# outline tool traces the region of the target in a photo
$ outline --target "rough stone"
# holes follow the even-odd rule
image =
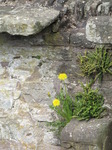
[[[94,48],[97,42],[95,43],[86,38],[85,32],[86,22],[91,15],[97,17],[100,23],[96,23],[99,25],[98,29],[103,26],[111,24],[108,20],[110,14],[111,18],[111,1],[107,0],[63,0],[14,0],[6,0],[5,3],[1,1],[0,6],[6,6],[4,7],[0,7],[0,18],[2,15],[1,23],[4,16],[7,21],[15,19],[17,24],[17,15],[20,24],[22,22],[18,28],[13,21],[12,27],[9,21],[7,25],[10,28],[6,28],[6,22],[2,25],[1,29],[5,28],[5,32],[9,32],[11,34],[3,33],[0,34],[0,150],[9,150],[27,150],[67,150],[65,149],[74,150],[111,150],[112,122],[111,115],[112,117],[112,88],[111,77],[106,76],[106,77],[100,86],[96,83],[95,87],[99,87],[105,98],[105,103],[103,107],[106,107],[108,111],[106,115],[107,118],[91,120],[87,122],[85,121],[80,121],[72,120],[62,132],[62,144],[64,148],[60,147],[60,139],[56,136],[54,132],[50,131],[46,123],[51,122],[57,119],[57,116],[49,107],[56,95],[60,89],[60,82],[57,78],[58,73],[65,72],[68,76],[66,83],[69,91],[74,97],[74,94],[83,90],[78,82],[79,80],[86,84],[86,78],[79,76],[79,65],[77,57],[79,53],[83,53],[85,47],[88,48]],[[34,16],[34,24],[41,20],[42,26],[38,31],[30,26],[30,24]],[[21,29],[20,27],[24,22],[21,17],[28,18],[28,24],[32,29],[29,31],[25,30],[25,25]],[[15,36],[10,34],[26,35],[24,36]],[[51,92],[51,98],[48,97],[48,92]],[[105,39],[103,33],[100,34]],[[103,17],[100,21],[99,16]],[[53,7],[49,9],[48,5]],[[59,11],[54,10],[55,7]],[[111,27],[108,31],[110,31]],[[106,32],[105,36],[107,36]]]
[[[2,40],[2,44],[0,46],[0,71],[1,69],[0,76],[0,131],[1,129],[0,135],[0,139],[2,139],[6,145],[7,150],[12,143],[13,147],[11,148],[19,150],[20,148],[24,150],[25,149],[32,150],[37,148],[38,145],[38,150],[45,149],[61,150],[60,141],[53,132],[49,131],[49,127],[46,126],[46,122],[50,122],[57,118],[56,114],[49,108],[49,105],[52,104],[52,101],[55,97],[57,91],[59,91],[60,85],[57,75],[63,70],[64,71],[71,72],[70,74],[72,74],[71,70],[70,63],[72,60],[75,61],[73,58],[73,52],[71,48],[67,47],[36,47],[31,48],[28,44],[26,47],[25,41],[17,38],[16,37],[12,39],[11,36],[7,34],[8,38],[5,39],[4,36],[0,36]],[[51,99],[47,96],[48,92],[52,93],[51,94]],[[1,144],[1,150],[3,146],[4,148],[4,144]],[[6,34],[0,34],[5,36]],[[68,62],[64,62],[65,59]],[[72,77],[74,75],[69,75]],[[9,143],[9,146],[6,144]],[[66,71],[66,67],[68,68]]]
[[[83,149],[90,150],[102,150],[102,147],[105,150],[111,150],[112,146],[111,137],[112,139],[112,118],[108,119],[109,118],[104,118],[102,119],[94,119],[87,122],[86,121],[82,121],[72,120],[63,130],[61,135],[61,139],[62,145],[66,147],[66,145],[70,144],[75,150],[85,150]]]
[[[75,31],[71,32],[70,39],[70,44],[72,44],[76,46],[77,47],[86,48],[84,47],[89,48],[94,48],[95,46],[95,44],[86,39],[85,30],[86,29],[79,29],[81,30],[77,29],[79,30],[73,30]]]
[[[106,107],[110,114],[111,117],[112,114],[112,101],[111,96],[112,98],[112,91],[111,93],[112,89],[111,83],[112,84],[111,80],[109,81],[107,80],[102,82],[102,87],[101,85],[100,89],[105,98],[105,103]]]
[[[52,150],[66,150],[66,149],[59,146],[55,146],[46,144],[42,144],[38,146],[38,149],[41,150],[49,150],[47,149]]]
[[[86,31],[86,37],[89,41],[102,44],[112,44],[112,17],[106,16],[96,16],[98,17],[93,17],[89,18],[88,22],[87,20]]]
[[[111,15],[112,11],[111,9],[112,5],[112,2],[108,0],[104,0],[97,8],[97,14],[99,15],[103,15],[101,16],[106,15]]]
[[[46,27],[48,26],[56,20],[59,15],[59,11],[55,10],[52,8],[48,8],[40,6],[38,7],[30,7],[23,5],[23,6],[12,8],[14,7],[0,7],[0,32],[7,32],[13,35],[22,35],[27,36],[33,34],[38,33]]]
[[[14,149],[18,150],[23,149],[21,150],[26,150],[26,147],[23,143],[23,146],[20,142],[16,142],[13,140],[0,140],[0,150],[5,150]],[[29,150],[28,147],[27,150]]]
[[[84,5],[85,1],[76,1],[74,9],[75,20],[77,21],[81,21],[84,17],[84,7],[85,3]]]
[[[89,18],[87,17],[91,16],[96,16],[97,14],[97,10],[98,6],[102,3],[100,0],[90,0],[86,2],[84,10],[85,12],[85,17]]]

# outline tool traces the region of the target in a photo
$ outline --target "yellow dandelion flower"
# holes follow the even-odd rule
[[[67,79],[67,75],[64,73],[62,73],[58,75],[58,78],[61,80],[63,80]]]
[[[53,106],[55,107],[60,105],[60,103],[59,99],[54,99],[53,102]]]

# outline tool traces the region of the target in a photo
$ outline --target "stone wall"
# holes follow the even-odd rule
[[[93,51],[96,46],[103,45],[110,49],[110,54],[112,47],[112,38],[111,23],[112,3],[108,0],[87,0],[82,1],[76,0],[43,0],[21,1],[0,1],[0,77],[0,149],[6,149],[17,150],[21,149],[26,150],[66,150],[64,149],[77,150],[112,150],[111,140],[112,136],[111,130],[112,128],[112,121],[111,117],[112,113],[112,88],[111,84],[112,76],[105,76],[102,85],[96,83],[95,87],[99,87],[105,98],[105,105],[108,110],[108,114],[101,120],[95,120],[88,122],[79,122],[73,119],[62,132],[61,138],[61,142],[54,132],[51,132],[45,123],[55,120],[57,117],[49,107],[59,90],[59,86],[60,84],[57,77],[60,72],[64,72],[69,76],[66,82],[69,92],[73,95],[77,92],[82,90],[78,82],[80,80],[86,84],[86,78],[77,75],[80,71],[77,59],[77,55],[84,52],[84,50]],[[51,100],[47,95],[49,91],[51,94]],[[103,137],[100,142],[101,135]],[[96,140],[93,139],[97,136]]]

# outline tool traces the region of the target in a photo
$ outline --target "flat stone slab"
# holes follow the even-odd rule
[[[110,16],[95,16],[97,17],[92,17],[87,21],[86,30],[86,37],[89,41],[97,43],[112,44],[112,17]]]
[[[16,8],[10,7],[0,7],[0,32],[8,32],[9,34],[16,35],[21,35],[26,36],[38,33],[55,21],[59,15],[59,11],[56,10],[51,8],[48,8],[40,6],[36,7],[23,5],[24,6],[14,7]]]
[[[103,150],[111,150],[112,148],[112,118],[103,118],[101,119],[93,119],[89,121],[83,121],[73,120],[68,124],[67,125],[63,130],[61,134],[62,147],[63,145],[66,148],[72,147],[76,150]]]

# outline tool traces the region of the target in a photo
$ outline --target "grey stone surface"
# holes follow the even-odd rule
[[[86,48],[84,47],[89,48],[94,48],[95,46],[95,44],[86,39],[85,31],[84,27],[83,29],[73,30],[73,32],[71,32],[70,39],[70,44],[72,44],[77,47]]]
[[[107,15],[111,14],[112,10],[111,11],[112,3],[111,1],[104,1],[98,6],[97,10],[97,14],[100,15]]]
[[[111,44],[111,39],[107,39],[108,33],[111,37],[111,1],[107,0],[86,0],[82,1],[78,0],[23,0],[10,1],[6,0],[6,3],[0,3],[0,10],[0,28],[1,32],[9,32],[9,34],[5,33],[0,33],[0,150],[27,150],[67,150],[65,149],[74,150],[111,150],[112,148],[111,140],[112,136],[112,118],[108,118],[112,116],[112,82],[111,84],[112,77],[105,76],[102,85],[96,84],[95,86],[100,88],[100,92],[104,95],[105,101],[104,107],[108,109],[107,118],[92,120],[88,122],[82,121],[81,122],[74,120],[69,123],[62,133],[62,143],[63,149],[60,145],[60,139],[46,126],[46,122],[51,122],[57,118],[57,116],[49,107],[55,97],[56,93],[58,93],[60,88],[60,83],[57,77],[59,73],[63,72],[67,73],[68,77],[65,84],[67,84],[69,91],[74,96],[77,92],[82,91],[80,84],[78,82],[79,80],[86,84],[86,79],[78,75],[79,71],[78,61],[77,57],[79,54],[84,52],[85,48],[94,48],[96,44],[101,44],[98,40],[99,36],[101,36],[102,44],[109,43]],[[96,37],[96,43],[90,38],[86,38],[85,32],[86,23],[86,19],[91,16],[96,16],[89,19],[87,25],[93,18],[91,25],[96,24],[97,28],[93,33]],[[41,22],[42,28],[34,28],[36,25],[30,26],[32,22],[35,24],[39,21]],[[26,30],[25,25],[24,18],[28,19],[28,27]],[[51,94],[51,100],[47,95],[49,91]],[[52,8],[43,7],[43,6],[52,6]],[[96,31],[100,31],[100,34],[95,34]],[[19,35],[26,35],[24,36],[14,36],[15,34]],[[17,27],[15,23],[21,23]],[[58,11],[54,10],[55,7]],[[59,10],[61,15],[59,16]],[[89,31],[90,27],[86,31]],[[14,21],[12,25],[12,21]]]
[[[70,92],[74,94],[82,90],[78,82],[79,80],[85,83],[85,78],[80,77],[77,73],[79,73],[79,69],[77,60],[77,56],[85,50],[83,49],[75,48],[71,46],[61,46],[57,47],[51,46],[31,46],[30,43],[32,37],[24,37],[18,38],[18,36],[12,36],[5,33],[0,35],[0,96],[0,131],[0,137],[6,144],[7,148],[7,142],[10,143],[9,148],[12,143],[14,149],[20,150],[18,149],[22,146],[23,150],[27,147],[28,150],[33,150],[38,144],[39,150],[47,149],[48,147],[58,150],[62,148],[59,146],[55,146],[60,144],[60,140],[56,137],[54,133],[50,131],[46,126],[46,122],[50,122],[57,118],[56,114],[49,109],[49,105],[53,102],[52,101],[55,97],[56,93],[59,92],[60,87],[60,83],[57,77],[60,72],[64,72],[68,74],[68,79],[66,82]],[[111,117],[112,103],[111,97],[112,93],[111,83],[108,77],[108,82],[104,82],[101,89],[105,97],[105,104],[109,109]],[[88,149],[88,147],[84,145],[80,145],[81,150]],[[73,146],[73,142],[72,142],[67,144],[65,149],[71,147],[71,143]],[[70,133],[74,130],[76,126],[74,127],[71,123]],[[46,95],[49,91],[51,94],[51,99]],[[75,147],[79,148],[79,145],[75,143]],[[91,149],[96,147],[90,145]],[[4,147],[3,143],[0,147]],[[69,141],[70,136],[67,136]],[[20,147],[17,146],[20,144]]]
[[[89,41],[97,43],[106,44],[112,44],[112,17],[108,16],[98,16],[94,17],[89,18],[88,22],[87,20],[86,31],[86,37]]]
[[[52,100],[55,98],[56,92],[58,92],[60,87],[60,83],[57,77],[60,72],[66,72],[69,76],[70,81],[73,77],[73,72],[75,72],[74,67],[76,67],[76,63],[75,54],[73,56],[73,49],[66,47],[61,47],[45,46],[47,47],[35,46],[31,47],[28,42],[22,39],[18,40],[16,36],[12,38],[12,36],[5,33],[6,34],[1,34],[0,39],[0,132],[0,138],[3,142],[0,146],[1,146],[1,150],[4,146],[6,149],[16,150],[22,149],[35,150],[38,146],[38,150],[45,150],[49,149],[54,150],[61,150],[60,144],[60,140],[56,136],[56,135],[48,129],[50,128],[46,126],[46,122],[50,122],[57,118],[56,114],[49,108],[49,105],[52,104]],[[75,82],[71,82],[71,88],[77,85]],[[47,96],[48,92],[52,93],[51,94],[51,99]],[[74,65],[71,68],[71,62],[74,61]],[[68,81],[65,82],[69,83]]]
[[[97,14],[97,10],[98,6],[102,3],[100,0],[90,0],[86,2],[85,6],[84,10],[85,8],[85,16],[87,17],[92,16],[96,16]]]
[[[112,2],[109,0],[89,0],[88,2],[87,0],[84,8],[85,13],[85,17],[94,16],[100,16],[111,15],[112,11],[111,9],[112,5]]]
[[[0,7],[0,32],[7,32],[13,35],[22,35],[27,36],[29,35],[38,33],[46,27],[48,26],[56,20],[59,15],[59,11],[55,10],[51,8],[41,7],[43,6],[33,7],[29,7],[25,5],[21,6],[19,6],[14,8],[12,7]]]
[[[112,118],[108,119],[109,118],[102,118],[104,119],[99,119],[91,120],[87,122],[86,121],[82,121],[72,120],[63,130],[61,136],[61,141],[63,146],[66,147],[72,147],[76,150],[85,150],[83,149],[90,150],[103,150],[101,149],[107,150],[111,150],[112,146],[111,137],[112,139]]]

